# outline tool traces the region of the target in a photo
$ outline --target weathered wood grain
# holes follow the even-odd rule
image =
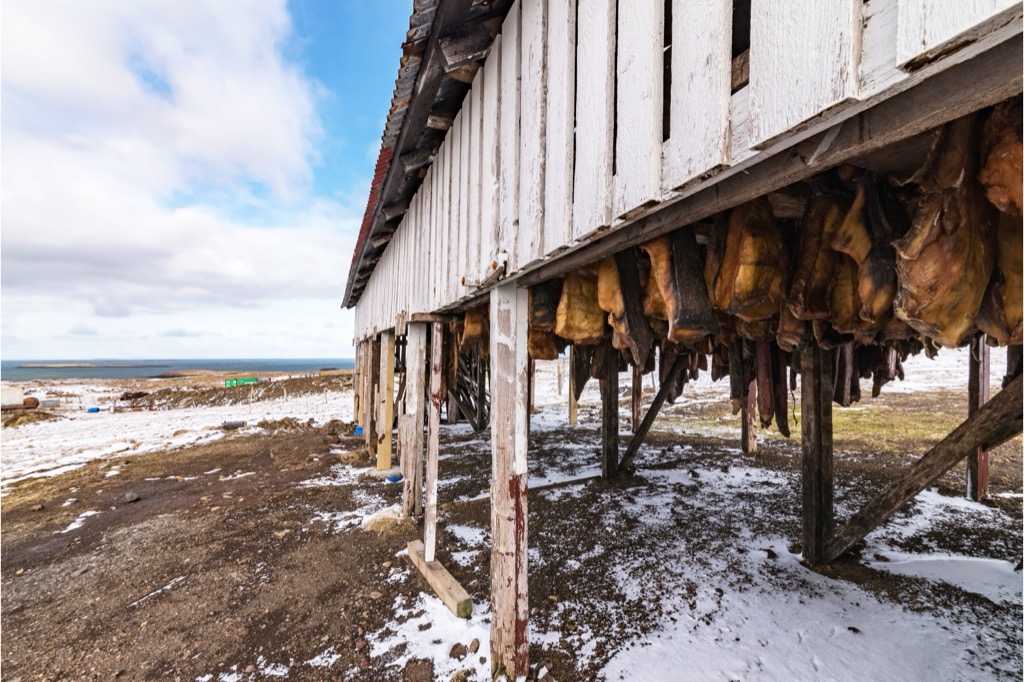
[[[566,248],[572,242],[573,177],[575,108],[576,0],[556,0],[548,4],[546,69],[547,75],[547,90],[545,140],[544,207],[544,231],[541,255],[550,256]]]
[[[443,349],[444,324],[439,322],[432,323],[429,398],[428,431],[426,466],[426,497],[424,517],[424,544],[426,561],[434,561],[436,546],[437,497],[437,471],[439,452],[439,438],[441,399],[441,386],[444,356]]]
[[[834,526],[833,495],[832,384],[832,352],[814,346],[801,351],[801,408],[803,555],[810,564],[821,564],[829,561],[828,548]]]
[[[484,88],[482,102],[482,127],[481,140],[482,152],[480,185],[481,189],[481,215],[479,252],[480,266],[477,271],[477,277],[481,280],[491,274],[491,262],[497,256],[499,207],[499,138],[500,124],[502,36],[495,37],[495,43],[491,55],[484,66]]]
[[[603,478],[608,480],[618,475],[619,451],[619,402],[618,398],[619,360],[619,354],[608,341],[595,352],[606,354],[603,364],[603,375],[600,380],[602,427],[601,465]]]
[[[981,334],[972,339],[970,346],[969,372],[968,383],[968,415],[973,415],[989,400],[990,372],[990,356],[989,347],[986,342],[986,335]],[[989,481],[989,454],[983,447],[978,447],[967,456],[967,498],[977,501],[987,498]]]
[[[543,256],[545,221],[544,191],[547,160],[546,149],[547,114],[547,28],[548,0],[523,0],[520,29],[522,69],[521,74],[519,217],[518,255],[520,263],[529,263]]]
[[[952,2],[945,0],[897,0],[897,60],[899,65],[908,70],[913,70],[939,55],[975,41],[979,37],[1004,24],[1013,17],[1020,15],[1021,3],[1017,0],[959,0]]]
[[[509,11],[502,29],[500,76],[501,80],[499,149],[499,250],[508,256],[507,268],[509,273],[517,271],[520,260],[518,255],[520,159],[520,121],[521,71],[520,12],[522,0],[517,0]]]
[[[426,559],[424,542],[415,540],[408,543],[407,550],[411,562],[424,577],[430,586],[446,606],[459,618],[469,618],[472,614],[472,602],[469,594],[447,570],[444,566],[435,560]]]

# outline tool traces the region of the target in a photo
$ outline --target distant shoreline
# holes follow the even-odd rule
[[[123,364],[93,363],[28,363],[15,366],[20,369],[67,369],[100,368],[137,369],[155,369],[171,366],[164,364]]]

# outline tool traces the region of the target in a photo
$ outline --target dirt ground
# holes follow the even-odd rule
[[[415,659],[402,668],[388,666],[389,656],[371,657],[367,635],[385,628],[397,600],[429,589],[414,570],[408,580],[387,579],[410,569],[399,552],[422,532],[416,525],[398,525],[381,534],[357,529],[343,533],[330,532],[329,522],[310,521],[316,510],[355,511],[365,504],[362,487],[372,485],[388,504],[399,501],[401,486],[362,481],[326,487],[298,487],[299,482],[327,475],[338,462],[352,463],[363,442],[339,421],[315,428],[296,419],[262,435],[232,435],[214,443],[132,458],[105,459],[59,476],[23,481],[2,498],[2,674],[4,680],[185,680],[237,670],[240,679],[270,679],[269,660],[294,666],[331,648],[338,658],[328,667],[293,668],[292,680],[432,680],[432,663]],[[738,424],[721,405],[712,405],[682,414],[669,406],[636,475],[615,481],[590,480],[576,497],[557,499],[530,491],[530,546],[542,548],[547,560],[530,572],[531,623],[564,633],[559,646],[531,645],[531,659],[559,680],[592,679],[616,644],[656,626],[659,610],[620,599],[615,608],[581,608],[562,621],[557,601],[607,588],[599,562],[565,563],[601,540],[614,549],[660,538],[635,538],[626,527],[613,537],[588,519],[588,510],[643,498],[646,469],[681,467],[695,472],[741,464],[791,472],[799,470],[799,443],[768,436],[756,457],[737,455]],[[836,499],[840,509],[859,504],[911,459],[907,453],[921,453],[956,423],[963,399],[937,392],[880,403],[866,413],[836,413]],[[491,462],[479,438],[462,430],[448,437],[442,467],[441,513],[445,522],[490,527],[488,501],[470,499],[487,490]],[[911,609],[950,609],[970,615],[994,608],[990,601],[932,591],[922,596],[920,582],[867,569],[855,558],[826,570],[834,579],[851,581]],[[979,556],[1021,554],[1021,497],[994,497],[1014,531],[991,539],[959,527],[935,539],[936,545]],[[451,559],[459,543],[442,528],[439,557],[479,604],[488,602],[488,552],[466,566]],[[992,454],[992,493],[1021,492],[1021,444],[1018,438]],[[573,437],[548,431],[531,439],[531,473],[558,466]],[[799,539],[799,512],[794,491],[754,526]],[[713,531],[682,524],[677,532],[712,554],[731,541],[727,522]],[[587,661],[579,659],[573,642],[583,628],[603,637]],[[957,495],[962,488],[962,467],[940,480],[940,492]],[[884,425],[918,418],[922,430],[894,436]],[[85,509],[102,511],[77,529],[66,530]],[[213,388],[201,399],[214,402],[224,398]],[[600,423],[585,409],[580,422]],[[113,465],[121,471],[115,478],[105,476]],[[595,442],[592,433],[575,446]],[[707,437],[710,426],[724,433]]]

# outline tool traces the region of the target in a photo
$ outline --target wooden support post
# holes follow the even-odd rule
[[[618,466],[618,470],[629,471],[632,467],[632,463],[642,443],[650,429],[656,417],[667,398],[668,394],[677,381],[680,374],[687,364],[685,356],[679,355],[675,358],[652,403]]]
[[[370,342],[368,369],[366,377],[364,400],[364,435],[368,446],[376,449],[378,440],[377,431],[377,402],[380,368],[381,346],[380,336],[375,335]]]
[[[407,387],[404,404],[404,412],[399,421],[399,448],[401,457],[403,481],[403,511],[407,517],[417,517],[422,511],[423,465],[423,444],[424,386],[426,371],[426,347],[427,325],[422,323],[409,323],[407,335],[407,352],[406,367]]]
[[[492,542],[490,573],[492,617],[491,626],[491,665],[493,678],[504,673],[511,681],[528,674],[527,510],[528,374],[527,329],[529,313],[528,290],[518,288],[515,282],[499,284],[491,293],[490,321],[492,414],[492,467],[491,500]]]
[[[743,399],[741,411],[741,448],[744,453],[752,454],[757,452],[757,433],[756,416],[757,384],[756,379],[750,381],[746,388],[746,394]]]
[[[437,485],[437,474],[439,450],[439,436],[441,401],[441,385],[444,368],[444,323],[434,322],[431,338],[430,388],[426,476],[426,498],[424,528],[425,561],[434,561],[436,548]]]
[[[394,403],[394,332],[388,331],[381,334],[380,355],[380,409],[377,426],[379,432],[377,442],[377,456],[376,469],[381,470],[391,469],[392,443],[392,434],[394,419],[393,413]]]
[[[985,334],[979,334],[971,341],[968,388],[968,416],[975,414],[989,399],[990,375],[990,355]],[[968,455],[966,481],[968,498],[975,501],[981,501],[988,497],[989,473],[989,454],[982,446]]]
[[[634,365],[632,369],[631,417],[631,430],[635,435],[638,431],[642,415],[643,367]]]
[[[907,502],[933,483],[947,471],[979,448],[992,449],[1022,432],[1022,382],[1024,378],[1018,376],[995,396],[920,459],[912,465],[886,488],[872,499],[837,531],[828,544],[827,558],[830,562],[842,555],[873,530],[886,521]]]
[[[604,375],[600,381],[600,389],[602,401],[602,478],[609,479],[614,477],[618,474],[619,451],[618,444],[619,422],[618,383],[619,371],[619,362],[618,351],[614,349],[610,343],[605,343],[597,352],[605,353],[605,360],[603,364]]]
[[[568,364],[569,386],[568,424],[576,426],[578,418],[578,403],[576,393],[576,383],[575,372],[573,371],[575,350],[575,346],[571,345]]]
[[[358,424],[362,424],[362,415],[360,401],[362,394],[362,376],[364,369],[363,362],[365,342],[361,341],[356,344],[355,351],[355,364],[352,376],[353,398],[353,419]]]
[[[803,453],[802,480],[803,556],[810,564],[822,564],[828,560],[827,543],[831,539],[834,525],[833,498],[832,388],[832,352],[813,345],[801,352],[802,373],[801,382],[802,449]]]

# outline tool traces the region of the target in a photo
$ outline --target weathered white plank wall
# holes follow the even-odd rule
[[[797,126],[858,95],[858,67],[860,56],[863,0],[751,0],[749,135],[751,146],[759,149]]]
[[[616,216],[627,216],[645,205],[661,200],[661,160],[663,99],[664,0],[633,0],[627,8],[620,5],[617,21],[616,110],[615,172],[614,183],[614,211]]]
[[[576,241],[589,237],[599,230],[610,225],[612,218],[611,212],[614,119],[616,0],[582,0],[579,5],[576,68],[577,84],[575,102],[577,112],[576,137],[581,143],[576,144],[573,195],[572,238]]]
[[[728,163],[730,120],[732,59],[731,54],[732,0],[672,0],[672,35],[681,37],[671,42],[670,135],[664,146],[664,190],[672,190],[704,174],[715,171]]]
[[[545,151],[546,163],[544,179],[544,214],[543,255],[550,256],[564,249],[572,243],[573,171],[575,100],[575,52],[576,0],[554,0],[548,5],[547,61],[546,144]]]
[[[464,275],[471,285],[491,274],[490,262],[504,251],[510,276],[606,230],[615,230],[665,199],[681,199],[766,158],[840,121],[1009,39],[1021,39],[1022,4],[1006,0],[752,0],[749,85],[731,94],[731,1],[727,0],[673,0],[668,138],[663,141],[664,91],[663,76],[664,0],[635,0],[617,17],[615,0],[517,0],[406,214],[368,281],[355,312],[356,340],[394,327],[398,316],[453,307],[479,291],[460,282]]]

